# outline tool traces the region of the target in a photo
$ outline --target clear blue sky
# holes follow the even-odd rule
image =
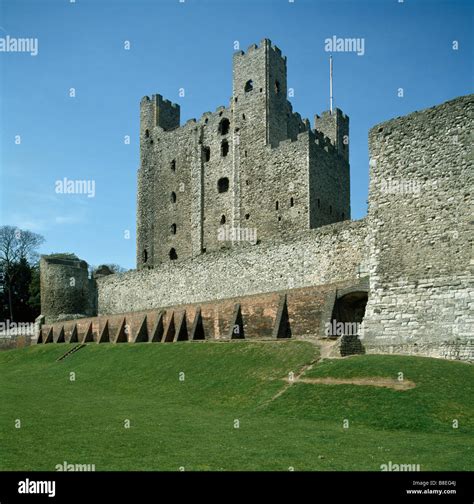
[[[136,173],[139,162],[139,99],[156,92],[181,105],[181,122],[227,104],[231,95],[231,67],[234,41],[239,41],[242,49],[269,37],[288,58],[288,86],[294,88],[293,109],[313,121],[314,114],[328,109],[328,53],[324,51],[324,40],[331,36],[365,38],[365,54],[334,53],[335,104],[350,116],[351,181],[352,217],[359,218],[366,214],[368,179],[368,129],[379,122],[436,104],[473,91],[473,9],[471,1],[387,0],[368,1],[264,0],[237,1],[175,0],[124,1],[116,0],[36,0],[32,1],[6,0],[0,2],[0,37],[38,37],[39,55],[0,52],[1,88],[1,222],[41,233],[47,240],[41,252],[73,252],[93,265],[114,262],[131,269],[135,264]],[[96,193],[94,199],[83,195],[63,195],[55,193],[55,181],[64,179],[95,179]],[[69,98],[69,88],[76,88],[76,98]],[[131,135],[131,145],[124,145],[124,135]],[[178,88],[185,88],[185,98],[178,97]],[[404,98],[397,97],[398,88],[404,88]],[[21,135],[21,145],[15,145],[15,135]],[[125,40],[130,41],[131,49],[123,50]],[[458,51],[451,48],[454,40],[459,41]],[[130,231],[130,239],[125,238],[126,229]]]

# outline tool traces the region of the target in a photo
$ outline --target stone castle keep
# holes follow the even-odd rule
[[[157,94],[140,102],[140,166],[138,172],[137,222],[137,269],[119,275],[102,268],[90,279],[86,262],[45,256],[41,260],[42,327],[37,342],[166,342],[188,340],[249,338],[326,337],[334,322],[358,323],[357,333],[333,334],[343,355],[360,352],[413,354],[474,361],[474,306],[472,206],[473,168],[471,141],[474,95],[460,97],[435,107],[374,126],[369,133],[370,167],[369,207],[367,218],[350,221],[349,118],[339,109],[315,115],[313,126],[294,111],[288,99],[286,58],[268,39],[234,54],[232,94],[229,105],[180,125],[180,108]]]
[[[236,245],[220,239],[218,231],[221,226],[233,228],[256,228],[258,240],[262,243],[350,218],[349,157],[348,141],[349,119],[339,110],[315,118],[315,130],[294,111],[287,99],[287,82],[286,59],[269,40],[264,40],[260,47],[251,46],[246,54],[238,51],[233,58],[233,91],[229,108],[219,107],[215,113],[205,113],[199,121],[191,120],[180,128],[180,107],[163,99],[159,94],[141,101],[141,163],[138,176],[137,243],[137,268],[154,267],[170,260],[186,259]]]

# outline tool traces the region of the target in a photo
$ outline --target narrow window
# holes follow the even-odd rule
[[[177,230],[177,227],[175,223],[174,223],[170,226],[170,230],[173,235],[175,235]]]
[[[176,170],[176,160],[172,160],[170,164],[170,167],[173,172],[177,171]]]
[[[230,123],[229,119],[225,118],[223,118],[220,122],[219,124],[218,131],[221,135],[225,135],[229,133]]]
[[[276,201],[275,205],[275,209],[278,210],[279,210],[279,201]]]
[[[317,207],[320,208],[321,207],[320,203],[320,199],[318,197],[317,202]]]
[[[145,131],[145,137],[148,138],[149,136],[149,131],[147,128]]]
[[[281,221],[281,216],[278,216],[278,221]]]
[[[253,89],[253,82],[252,80],[248,80],[245,85],[244,90],[246,93],[252,91]]]
[[[245,213],[245,219],[248,220],[249,220],[250,216],[251,215],[247,213],[246,215]]]
[[[148,254],[147,249],[144,249],[142,255],[143,263],[146,263],[148,259]]]
[[[332,214],[332,206],[330,205],[329,209],[329,213]]]
[[[204,146],[202,152],[202,157],[204,162],[208,162],[210,159],[210,147]]]
[[[174,203],[176,202],[177,196],[176,198],[176,194],[175,192],[171,192],[170,199],[171,202]]]
[[[278,94],[280,93],[280,84],[278,80],[276,80],[275,83],[275,93]]]
[[[290,207],[293,207],[294,205],[294,199],[292,196],[290,199]]]
[[[345,214],[343,211],[341,216],[342,218],[342,220],[345,220]]]
[[[242,114],[242,119],[245,120],[246,118],[245,114]]]
[[[221,153],[222,157],[226,157],[229,151],[229,144],[227,140],[223,140],[221,144]]]
[[[178,258],[175,248],[171,248],[169,254],[170,259],[172,260],[176,260]]]
[[[226,177],[222,177],[224,178],[220,178],[217,183],[218,191],[219,193],[223,193],[228,191],[229,187],[229,179]]]
[[[222,215],[221,217],[220,224],[223,225],[226,223],[226,219],[225,215]]]
[[[263,88],[260,88],[260,94],[263,90]]]

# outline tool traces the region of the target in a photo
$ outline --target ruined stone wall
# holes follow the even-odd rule
[[[164,263],[153,270],[141,270],[112,275],[97,280],[99,292],[99,314],[112,314],[231,298],[357,279],[366,262],[366,232],[365,221],[347,221],[300,233],[294,239],[204,254],[188,260]]]
[[[452,100],[441,105],[380,124],[371,129],[369,136],[371,162],[368,218],[370,269],[370,292],[364,324],[364,344],[370,352],[416,353],[449,358],[474,359],[474,292],[472,248],[473,242],[472,215],[472,192],[474,176],[472,152],[472,142],[474,95],[469,95]]]

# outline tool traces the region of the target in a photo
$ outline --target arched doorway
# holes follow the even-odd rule
[[[368,298],[368,291],[359,289],[352,290],[343,290],[337,294],[332,313],[329,333],[329,337],[337,338],[341,337],[340,350],[342,356],[348,355],[365,353],[360,337],[361,324],[364,318],[366,306]]]

